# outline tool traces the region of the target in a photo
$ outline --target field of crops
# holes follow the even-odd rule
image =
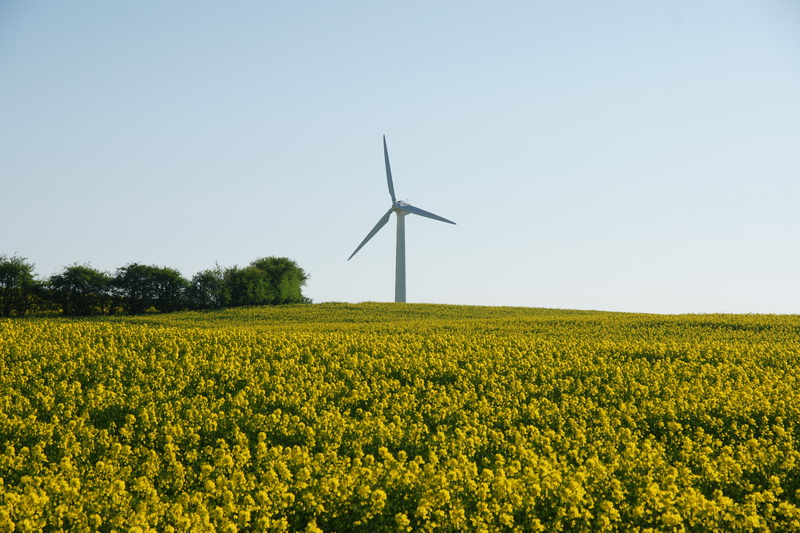
[[[390,304],[324,304],[80,320],[31,318],[0,321],[0,531],[558,531],[651,530],[698,531],[800,531],[800,316],[730,315],[643,315],[532,309]]]

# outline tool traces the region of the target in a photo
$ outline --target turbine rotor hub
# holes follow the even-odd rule
[[[408,205],[411,205],[404,201],[397,201],[392,205],[392,209],[396,214],[401,215],[406,215],[410,213],[403,208]]]

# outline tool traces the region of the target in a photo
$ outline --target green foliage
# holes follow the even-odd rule
[[[270,281],[267,273],[253,266],[249,266],[244,268],[232,267],[226,270],[224,275],[224,279],[227,291],[230,296],[229,304],[234,307],[243,306],[247,306],[268,305],[273,299]]]
[[[33,304],[34,297],[40,285],[34,277],[33,266],[24,258],[16,256],[9,257],[5,255],[0,255],[0,316],[9,317],[14,313],[18,316],[24,316]]]
[[[157,311],[164,312],[170,312],[180,310],[185,308],[185,293],[188,283],[177,270],[167,267],[153,268],[152,277],[155,289],[155,299],[154,306]]]
[[[125,311],[129,314],[141,314],[151,308],[164,312],[182,309],[184,305],[184,292],[188,283],[177,270],[166,267],[149,266],[136,263],[132,263],[118,269],[113,284],[122,297],[122,304]]]
[[[287,258],[279,257],[267,257],[254,260],[250,266],[264,272],[269,286],[269,295],[270,299],[267,303],[274,305],[281,304],[299,303],[303,302],[302,288],[309,277],[297,263]]]
[[[191,308],[196,309],[249,306],[275,305],[306,302],[301,290],[308,277],[296,262],[286,258],[268,257],[255,260],[245,268],[235,266],[224,270],[218,268],[198,273],[192,280],[188,292],[188,299]]]
[[[300,303],[305,301],[301,290],[309,276],[295,262],[286,258],[268,257],[257,259],[245,268],[233,267],[226,270],[223,275],[223,280],[225,287],[225,292],[230,306],[242,306],[277,305],[283,304]]]
[[[216,268],[199,272],[192,279],[187,290],[187,302],[190,309],[217,309],[225,307],[229,305],[231,300],[229,288],[226,285],[224,272],[218,265]]]
[[[118,269],[113,278],[87,265],[75,264],[50,277],[47,284],[43,284],[34,278],[32,265],[23,258],[0,255],[0,317],[22,316],[31,309],[51,311],[60,309],[65,316],[84,316],[100,313],[113,314],[120,308],[129,315],[139,315],[151,311],[168,312],[189,309],[217,309],[230,306],[258,306],[311,302],[301,292],[309,276],[293,260],[277,257],[260,258],[243,268],[235,266],[224,270],[219,267],[199,272],[188,282],[176,269],[132,263]]]
[[[80,265],[76,264],[65,268],[61,273],[51,277],[49,281],[50,287],[61,306],[63,313],[68,316],[85,316],[109,310],[111,296],[110,291],[112,278],[107,274],[99,271],[87,265]]]

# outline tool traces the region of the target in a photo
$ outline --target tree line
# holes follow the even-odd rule
[[[215,268],[202,271],[187,280],[174,268],[132,263],[119,268],[113,275],[93,268],[87,264],[74,264],[45,279],[36,277],[33,265],[23,257],[0,255],[0,317],[22,316],[30,312],[58,310],[66,316],[82,316],[119,313],[140,314],[151,311],[164,312],[260,305],[274,305],[311,302],[301,292],[309,276],[295,261],[281,257],[258,258],[245,267]]]

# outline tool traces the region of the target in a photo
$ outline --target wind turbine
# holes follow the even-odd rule
[[[405,240],[405,215],[414,214],[451,224],[456,224],[449,220],[396,199],[392,178],[385,136],[384,134],[383,143],[386,172],[388,187],[392,202],[392,206],[383,216],[350,256],[348,261],[387,223],[393,211],[397,216],[396,261],[395,278],[395,302],[406,302]]]

